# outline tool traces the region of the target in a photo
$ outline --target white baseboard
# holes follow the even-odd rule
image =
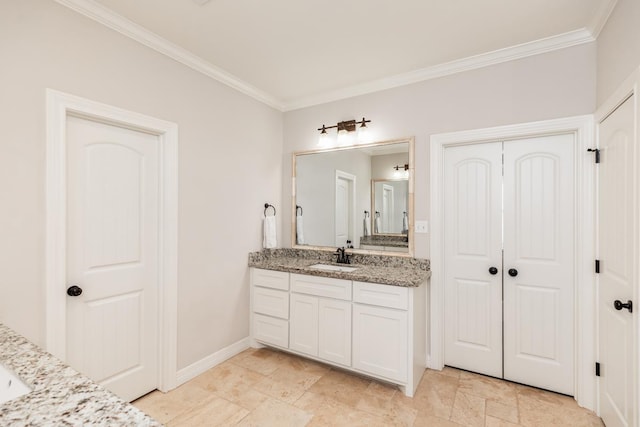
[[[247,349],[250,347],[250,338],[246,337],[194,363],[182,369],[177,372],[177,385],[179,386],[234,356]]]

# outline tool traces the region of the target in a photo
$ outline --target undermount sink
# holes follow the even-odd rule
[[[14,373],[7,369],[2,365],[0,365],[0,404],[4,403],[30,393],[33,390],[21,380]]]
[[[328,271],[343,272],[352,272],[358,269],[357,267],[338,266],[334,265],[320,264],[314,264],[316,265],[311,265],[309,268]]]

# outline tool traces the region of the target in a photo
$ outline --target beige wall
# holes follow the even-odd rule
[[[429,138],[431,134],[588,114],[595,110],[595,73],[596,51],[595,42],[545,54],[380,92],[284,113],[283,206],[290,206],[290,159],[293,152],[316,148],[318,136],[318,127],[364,116],[372,121],[370,131],[375,140],[386,140],[409,136],[416,136],[416,151],[415,220],[428,220],[429,198]],[[414,253],[419,257],[429,257],[428,235],[417,234]],[[283,244],[290,242],[290,230],[285,227]],[[285,211],[283,221],[286,225],[290,220],[291,212]]]
[[[602,104],[634,70],[640,66],[640,0],[618,0],[617,4],[600,34],[597,41],[597,97],[598,105]]]
[[[249,335],[247,252],[261,249],[262,204],[267,201],[281,208],[282,114],[139,44],[50,0],[0,1],[0,112],[2,119],[0,129],[0,320],[41,345],[45,336],[44,304],[45,142],[45,88],[51,88],[177,123],[179,128],[179,233],[178,367],[182,368]]]

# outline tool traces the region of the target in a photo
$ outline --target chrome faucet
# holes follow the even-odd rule
[[[350,262],[351,254],[347,254],[344,247],[340,247],[342,248],[337,248],[337,250],[335,254],[337,255],[337,263],[346,264],[350,264]]]

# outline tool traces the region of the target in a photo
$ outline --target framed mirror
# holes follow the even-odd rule
[[[401,256],[413,256],[413,170],[414,138],[396,140],[346,147],[299,152],[293,154],[293,165],[292,248],[334,250],[338,247],[352,248],[353,252],[395,254]]]

